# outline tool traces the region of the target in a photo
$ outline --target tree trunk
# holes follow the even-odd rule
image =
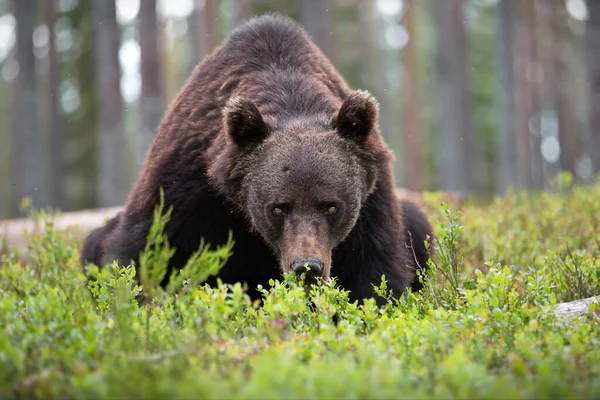
[[[365,33],[362,29],[362,25],[365,21],[360,20],[360,16],[361,8],[356,4],[352,2],[338,2],[335,3],[335,24],[332,28],[332,34],[335,41],[335,60],[338,67],[343,73],[344,77],[351,87],[360,88],[358,87],[366,88],[362,85],[360,74],[365,62],[365,54],[361,52],[360,42]]]
[[[96,56],[95,35],[98,24],[92,22],[94,1],[79,1],[74,9],[68,12],[68,16],[78,43],[78,58],[61,64],[63,79],[78,88],[80,104],[77,110],[66,117],[63,114],[64,128],[64,160],[68,170],[65,176],[65,183],[66,197],[68,201],[66,209],[77,209],[93,207],[97,206],[98,180],[98,130],[99,103]],[[67,151],[67,149],[77,149],[77,151]]]
[[[214,49],[217,45],[219,38],[215,21],[217,20],[218,10],[217,4],[216,0],[204,0],[204,9],[202,15],[203,19],[202,24],[202,35],[204,42],[204,48],[209,55]]]
[[[540,64],[539,45],[536,33],[538,25],[538,17],[536,9],[536,4],[538,0],[533,0],[519,3],[523,6],[524,20],[528,25],[530,45],[528,57],[529,61],[530,74],[534,76]],[[531,179],[533,188],[541,189],[544,185],[543,168],[543,160],[541,152],[541,136],[537,134],[530,134],[529,138],[531,153]],[[542,79],[533,77],[533,89],[531,92],[532,97],[531,102],[532,106],[530,115],[535,117],[538,127],[533,131],[540,132],[540,120],[542,102],[541,95],[541,86],[543,82],[543,74]],[[542,0],[543,3],[548,0]]]
[[[496,51],[496,69],[498,109],[498,138],[496,147],[497,151],[497,193],[504,194],[508,188],[517,186],[517,152],[515,118],[515,81],[513,52],[514,48],[513,34],[515,14],[515,0],[500,0],[497,6],[497,19],[495,47]]]
[[[360,63],[360,81],[362,87],[371,90],[376,97],[378,93],[376,89],[377,85],[377,81],[373,75],[373,71],[377,71],[379,62],[376,46],[373,10],[373,4],[370,2],[360,2],[358,5],[358,14],[357,21],[358,29],[361,33],[356,46],[359,53],[362,54],[362,60]]]
[[[194,8],[187,18],[188,24],[188,35],[190,42],[190,54],[188,66],[188,77],[192,72],[193,70],[203,57],[205,53],[204,42],[202,35],[202,17],[204,10],[204,0],[194,0]]]
[[[250,11],[250,0],[237,0],[236,5],[235,25],[238,26],[243,23],[246,18],[248,18]]]
[[[576,127],[576,120],[574,108],[576,101],[572,96],[572,90],[576,85],[571,80],[568,68],[568,52],[572,38],[568,26],[568,16],[565,2],[560,0],[552,0],[552,19],[553,41],[552,49],[554,72],[554,82],[556,93],[556,105],[558,122],[560,149],[560,165],[561,169],[572,173],[574,177],[577,177],[577,162],[580,150],[579,139],[579,133]]]
[[[11,216],[11,212],[12,204],[10,195],[13,190],[11,182],[12,174],[12,140],[13,133],[11,128],[12,126],[12,119],[11,106],[14,90],[14,85],[0,77],[0,218],[7,218]]]
[[[406,5],[406,11],[404,15],[404,23],[409,35],[409,39],[403,51],[405,84],[404,97],[403,101],[404,105],[404,126],[405,170],[405,181],[409,189],[414,190],[420,190],[422,186],[421,172],[423,168],[422,158],[421,139],[422,129],[420,115],[421,106],[419,92],[419,73],[417,47],[416,43],[417,37],[415,24],[416,0],[409,0]]]
[[[13,154],[13,182],[15,189],[13,196],[13,214],[20,214],[20,202],[23,196],[29,196],[34,207],[38,208],[47,206],[47,192],[46,185],[48,181],[44,161],[44,138],[39,121],[38,106],[38,84],[32,37],[36,21],[37,2],[33,0],[13,0],[13,9],[17,23],[16,36],[16,54],[19,67],[19,73],[17,83],[17,94],[15,100]]]
[[[537,23],[534,1],[516,2],[518,9],[517,25],[516,30],[518,39],[516,43],[517,86],[518,85],[516,108],[517,128],[517,165],[519,186],[526,188],[541,187],[541,165],[540,138],[532,133],[539,130],[539,82],[540,67],[537,55],[537,44],[535,38],[535,30]]]
[[[596,1],[588,1],[587,4],[589,14],[586,29],[587,54],[590,86],[590,107],[589,112],[591,128],[591,141],[588,153],[591,156],[595,173],[600,173],[600,2]]]
[[[65,139],[64,136],[64,127],[60,103],[61,66],[55,45],[55,32],[54,28],[57,21],[56,2],[53,0],[47,0],[45,4],[46,22],[49,28],[49,83],[48,100],[49,132],[51,153],[50,176],[50,182],[51,204],[57,208],[64,209],[66,205],[65,198],[65,165],[63,147]]]
[[[333,0],[297,0],[300,21],[315,43],[325,54],[329,58],[333,61],[334,55],[332,32],[334,19],[334,13]]]
[[[120,42],[120,31],[116,18],[115,1],[93,1],[93,13],[96,26],[96,43],[97,83],[99,91],[98,157],[99,170],[97,199],[100,207],[107,207],[119,205],[125,201],[129,184],[129,175],[126,160],[127,155],[123,119],[123,101],[120,90],[120,69],[118,57]]]
[[[556,304],[554,308],[555,314],[561,317],[565,317],[570,318],[579,317],[591,314],[590,307],[592,304],[596,304],[600,305],[600,294],[599,296],[595,296],[584,299],[575,300],[570,302]],[[596,309],[593,313],[596,317],[600,317],[600,310]]]
[[[139,31],[141,55],[141,68],[142,88],[140,102],[140,134],[136,156],[136,170],[140,171],[144,162],[147,151],[155,135],[156,130],[162,118],[164,110],[164,100],[162,82],[161,61],[159,51],[159,33],[156,9],[156,0],[145,0],[140,3],[139,22]]]
[[[7,109],[9,104],[7,100],[9,96],[9,85],[2,79],[0,79],[0,132],[3,132],[0,135],[0,212],[0,218],[6,218],[11,215],[8,206],[9,181],[10,165],[10,160],[9,156],[10,142],[8,124],[9,114]]]
[[[482,173],[479,157],[479,150],[474,136],[472,124],[470,117],[470,98],[468,86],[467,67],[467,47],[463,11],[463,0],[436,1],[432,1],[435,26],[435,32],[436,118],[437,134],[439,138],[439,145],[438,152],[439,162],[438,169],[441,189],[462,192],[476,192],[481,188],[478,176]]]

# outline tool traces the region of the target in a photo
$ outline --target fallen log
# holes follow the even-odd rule
[[[590,305],[594,304],[594,303],[599,305],[593,313],[598,317],[600,317],[600,296],[595,296],[589,298],[571,301],[572,302],[561,303],[557,304],[554,309],[555,314],[559,316],[572,317],[581,316],[590,314]]]
[[[54,230],[58,232],[68,230],[74,234],[83,236],[91,230],[100,226],[120,211],[123,207],[114,207],[110,208],[105,208],[79,211],[73,212],[61,213],[51,218],[54,225]],[[25,249],[27,244],[27,235],[43,233],[44,229],[43,221],[37,221],[30,218],[21,218],[0,221],[0,248],[1,252],[6,252],[12,250],[19,252]]]

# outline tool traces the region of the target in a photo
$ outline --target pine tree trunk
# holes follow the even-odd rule
[[[495,41],[497,71],[496,75],[498,99],[498,123],[497,160],[497,193],[504,194],[508,188],[517,186],[517,151],[515,117],[515,79],[513,50],[514,52],[514,41],[513,34],[515,14],[515,4],[513,0],[500,0],[497,7],[496,43]]]
[[[204,9],[202,15],[203,18],[202,23],[202,35],[204,42],[204,48],[209,55],[214,49],[216,47],[220,37],[218,33],[216,24],[218,12],[217,0],[204,0]]]
[[[311,0],[297,0],[298,7],[301,23],[307,31],[317,46],[324,52],[326,56],[333,60],[334,56],[333,39],[331,34],[333,27],[334,16],[333,0],[321,0],[317,1]]]
[[[406,149],[405,156],[405,181],[408,188],[412,190],[420,190],[422,187],[422,158],[421,139],[422,129],[420,115],[421,106],[419,92],[419,73],[417,47],[416,43],[417,37],[415,24],[416,0],[409,0],[406,5],[406,11],[404,17],[404,23],[409,35],[409,39],[402,53],[404,61],[405,86],[403,104],[404,102],[404,148]]]
[[[485,173],[485,168],[482,168],[478,146],[470,117],[470,97],[467,72],[467,48],[463,9],[463,0],[449,0],[445,1],[432,1],[435,26],[435,39],[436,119],[437,134],[439,139],[438,156],[439,161],[438,172],[441,188],[450,191],[477,193],[481,188],[481,175]]]
[[[235,25],[237,26],[243,23],[246,18],[248,18],[250,11],[250,0],[237,0],[236,2],[236,6]]]
[[[48,182],[44,160],[44,137],[39,121],[38,94],[38,83],[32,37],[36,21],[37,2],[33,0],[13,0],[13,9],[17,24],[16,35],[16,52],[19,69],[15,101],[13,151],[13,174],[11,178],[15,188],[13,199],[13,214],[18,215],[20,211],[20,201],[25,196],[30,197],[33,206],[37,208],[47,206],[48,195],[46,183]]]
[[[590,107],[589,111],[591,130],[591,145],[588,153],[592,158],[594,170],[596,174],[600,173],[600,2],[596,1],[588,1],[587,4],[589,14],[586,29],[587,55],[590,86]]]
[[[580,150],[579,137],[579,133],[576,127],[576,120],[574,108],[575,100],[572,96],[572,91],[575,85],[571,80],[568,69],[568,52],[572,38],[568,26],[568,16],[565,2],[560,0],[552,0],[552,14],[553,44],[552,48],[555,79],[553,80],[556,92],[556,105],[558,122],[560,149],[560,165],[561,169],[572,173],[575,178],[577,175],[577,162]]]
[[[9,122],[11,119],[9,108],[10,104],[8,100],[12,91],[10,84],[3,79],[0,79],[0,218],[7,218],[11,215],[10,208],[10,201],[9,196],[11,189],[10,181],[11,167],[11,160],[10,156],[11,144],[11,131]]]
[[[120,42],[120,31],[116,18],[115,1],[93,1],[93,14],[97,27],[95,31],[96,39],[96,46],[97,84],[99,93],[98,144],[98,167],[99,171],[97,197],[99,207],[107,207],[119,205],[125,201],[129,185],[129,173],[126,161],[127,154],[123,120],[123,101],[120,89],[120,69],[118,57]]]
[[[515,50],[517,75],[516,79],[517,87],[516,117],[517,121],[517,159],[518,181],[520,187],[531,188],[541,186],[541,165],[540,138],[532,133],[539,130],[539,118],[534,118],[539,111],[539,69],[537,47],[535,32],[537,21],[534,0],[525,2],[516,2],[517,12],[517,26],[515,31],[517,37]]]
[[[66,206],[65,191],[65,177],[66,171],[63,147],[65,139],[64,134],[64,127],[60,103],[61,66],[55,45],[55,32],[54,27],[58,19],[56,9],[57,6],[55,0],[47,0],[45,4],[46,22],[49,27],[49,83],[48,100],[49,132],[51,156],[50,171],[50,185],[51,201],[52,205],[63,210]]]
[[[155,135],[156,130],[162,118],[164,110],[164,99],[162,83],[161,62],[159,51],[159,33],[156,9],[156,0],[145,0],[140,3],[139,22],[139,31],[141,54],[141,67],[142,89],[140,101],[140,134],[136,156],[136,171],[140,172],[148,149]]]

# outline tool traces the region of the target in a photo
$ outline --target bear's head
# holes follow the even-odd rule
[[[224,128],[227,132],[224,152],[209,168],[210,177],[247,218],[252,229],[260,234],[278,257],[282,272],[303,272],[308,268],[310,274],[326,279],[330,277],[333,249],[344,240],[355,225],[365,201],[374,189],[381,162],[379,139],[377,138],[378,104],[370,94],[364,91],[353,91],[333,114],[307,118],[292,118],[278,122],[276,129],[266,123],[255,104],[240,98],[231,98],[224,110]]]

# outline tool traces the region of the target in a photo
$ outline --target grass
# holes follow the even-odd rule
[[[551,309],[557,303],[600,294],[600,186],[573,186],[568,175],[562,175],[549,193],[512,192],[488,205],[467,205],[461,214],[442,203],[442,194],[428,193],[426,197],[436,229],[438,251],[425,277],[426,288],[380,308],[370,300],[361,305],[348,303],[346,293],[334,284],[313,286],[309,293],[302,288],[302,277],[289,275],[263,289],[264,299],[261,307],[250,302],[241,285],[206,287],[200,283],[219,269],[236,246],[231,242],[215,249],[203,244],[181,275],[173,276],[173,284],[164,291],[157,286],[171,251],[160,229],[170,214],[159,208],[140,273],[146,303],[140,306],[136,300],[140,293],[133,268],[113,265],[103,270],[90,269],[93,279],[89,285],[78,263],[78,243],[52,230],[51,217],[40,211],[34,216],[49,220],[44,235],[31,235],[26,265],[13,254],[3,255],[0,276],[0,398],[137,398],[148,399],[173,398],[382,398],[528,398],[600,398],[600,324],[596,315],[566,319],[556,316]],[[385,281],[377,291],[386,296]]]

